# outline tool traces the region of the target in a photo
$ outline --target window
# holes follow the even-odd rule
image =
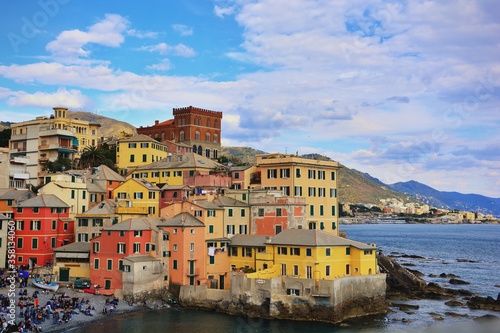
[[[233,217],[233,210],[234,209],[230,208],[228,210],[228,217]]]
[[[94,242],[93,245],[93,252],[95,253],[99,253],[100,249],[100,242]]]
[[[173,174],[174,177],[182,177],[182,171],[174,171]]]
[[[216,211],[214,210],[207,210],[207,217],[215,217],[216,215]]]
[[[227,225],[226,228],[227,234],[230,235],[234,235],[235,233],[235,225]]]
[[[38,238],[32,238],[32,249],[38,249]]]
[[[90,202],[97,202],[97,194],[93,193],[91,193],[90,196]]]
[[[55,230],[57,227],[57,221],[56,220],[52,220],[52,230]]]
[[[200,132],[196,131],[195,134],[195,141],[200,141]]]
[[[140,245],[142,244],[138,243],[134,243],[133,248],[133,252],[136,253],[140,253]]]
[[[334,188],[330,188],[330,196],[331,198],[335,198],[337,196],[336,189]]]
[[[332,230],[335,230],[336,228],[336,222],[332,222]]]
[[[134,199],[142,199],[143,197],[143,193],[141,192],[134,192]]]
[[[38,207],[34,207],[33,209],[33,213],[37,214],[38,212],[39,214],[39,208]]]
[[[287,252],[288,248],[286,247],[278,247],[278,254],[283,255],[287,255]]]
[[[125,253],[126,249],[126,244],[124,243],[118,243],[117,248],[117,252],[121,254]]]
[[[209,225],[209,232],[210,234],[214,233],[214,225]]]
[[[86,199],[86,191],[82,191],[82,199]]]
[[[372,250],[364,250],[364,255],[371,255],[373,253]]]
[[[177,244],[173,244],[173,251],[176,252],[177,252],[178,248]]]
[[[316,188],[314,187],[308,187],[308,195],[311,197],[315,197],[316,195]]]
[[[103,225],[103,219],[93,219],[93,223],[92,224],[94,227],[99,226],[97,227],[102,227]]]
[[[288,196],[290,196],[290,186],[281,186],[280,189],[283,193],[283,195]]]
[[[132,153],[130,156],[130,162],[135,162],[135,157]]]
[[[190,243],[190,250],[192,253],[195,249],[195,243]]]
[[[326,248],[325,251],[325,255],[327,256],[331,256],[331,249],[330,248]]]
[[[142,157],[142,162],[147,162],[147,154],[143,154]]]
[[[202,210],[195,210],[194,212],[194,216],[197,217],[202,217]]]
[[[331,272],[331,268],[330,265],[326,265],[325,270],[325,276],[329,277]]]
[[[277,178],[277,169],[268,169],[267,172],[267,178],[269,179],[273,178]]]
[[[71,190],[71,199],[75,199],[75,190]]]
[[[350,275],[350,265],[348,264],[346,264],[346,273],[344,274],[349,275]]]
[[[78,236],[78,242],[87,242],[89,241],[88,234],[86,233],[79,233]]]
[[[40,230],[40,221],[33,220],[32,222],[31,220],[31,230]]]
[[[247,232],[247,225],[240,225],[239,228],[239,233],[242,234],[246,234]]]
[[[16,221],[16,230],[24,230],[24,221]]]
[[[320,230],[324,230],[325,229],[324,222],[320,222]]]
[[[149,194],[149,199],[156,199],[156,192],[150,191]]]
[[[300,248],[295,247],[291,247],[290,250],[290,255],[293,255],[300,256]]]
[[[23,247],[23,238],[17,238],[17,247],[18,249],[22,249]]]
[[[229,257],[230,256],[235,256],[239,255],[237,253],[238,248],[236,247],[230,247]]]
[[[325,206],[321,205],[319,207],[319,215],[322,216],[324,215],[324,207]]]
[[[241,217],[245,217],[246,215],[246,210],[245,209],[241,209],[240,211],[240,215]]]
[[[318,197],[326,197],[326,188],[318,188]]]
[[[333,170],[331,173],[331,180],[334,181],[335,179],[335,173]]]
[[[213,142],[216,143],[218,142],[218,135],[216,134],[214,134],[213,138]]]
[[[56,247],[56,239],[57,238],[53,237],[51,239],[51,247],[54,248]]]
[[[312,256],[312,249],[310,248],[306,248],[306,256]]]
[[[346,255],[350,255],[350,247],[346,247],[345,255],[346,253]]]
[[[282,216],[282,209],[280,208],[276,208],[276,216]]]
[[[211,265],[215,264],[215,256],[209,256],[209,264],[213,264]]]
[[[88,219],[78,219],[78,226],[81,227],[88,227]]]
[[[310,205],[309,209],[310,207],[310,216],[314,216],[314,205]]]
[[[124,269],[123,260],[119,259],[121,260],[118,260],[118,270],[123,271],[124,271]]]
[[[119,230],[119,235],[120,237],[124,237],[125,235],[125,233],[122,229],[120,232]]]
[[[239,176],[239,172],[235,172],[234,174],[234,178],[237,179],[241,178]]]
[[[308,179],[316,179],[316,170],[308,170]]]
[[[322,170],[318,170],[318,179],[323,180],[327,179],[326,178],[325,176],[326,172]]]
[[[245,257],[252,257],[252,248],[250,247],[242,247],[242,256]]]
[[[263,208],[259,208],[258,211],[258,215],[259,217],[263,217],[264,215],[264,209]]]
[[[150,243],[146,243],[145,250],[147,252],[151,252],[155,250],[155,244]]]
[[[335,216],[336,214],[336,206],[334,205],[332,205],[332,210],[331,208],[332,212],[332,216]]]
[[[135,230],[134,233],[134,237],[142,237],[142,230]]]
[[[113,264],[113,260],[111,259],[107,259],[107,270],[112,270],[113,266],[112,268]]]
[[[129,145],[129,148],[136,148],[137,144],[135,143],[129,143],[128,147]]]
[[[173,260],[173,267],[172,268],[176,270],[178,269],[178,267],[177,260]]]
[[[294,195],[297,196],[302,196],[302,187],[300,186],[295,186],[294,189]]]
[[[206,142],[210,142],[211,137],[210,134],[211,133],[206,133],[206,137],[205,140]]]
[[[281,264],[281,275],[286,276],[286,264]]]
[[[280,169],[280,178],[290,178],[290,168],[283,168],[285,169]]]
[[[297,265],[293,265],[293,275],[295,276],[299,276],[299,266]]]
[[[149,148],[149,143],[141,143],[140,146],[142,148]]]
[[[99,269],[99,260],[98,258],[94,258],[94,269]]]
[[[295,171],[297,179],[298,178],[302,177],[301,176],[300,168],[296,168]]]

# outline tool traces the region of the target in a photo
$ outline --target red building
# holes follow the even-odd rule
[[[209,158],[217,158],[221,149],[221,132],[222,112],[203,109],[191,106],[182,108],[173,108],[174,119],[169,120],[162,122],[156,120],[154,126],[137,128],[137,133],[147,135],[153,138],[161,141],[168,140],[174,140],[192,147],[194,152]]]
[[[31,269],[36,265],[44,265],[48,262],[51,262],[53,257],[53,249],[74,242],[74,221],[69,218],[69,206],[56,196],[51,194],[43,194],[18,203],[14,208],[14,220],[16,224],[16,265],[29,265]]]
[[[157,257],[156,248],[158,237],[158,230],[157,225],[165,220],[156,218],[131,218],[103,229],[100,236],[95,237],[91,241],[90,270],[90,277],[92,284],[96,284],[106,289],[114,289],[118,295],[122,294],[123,285],[124,259],[131,256],[149,255],[153,257]]]

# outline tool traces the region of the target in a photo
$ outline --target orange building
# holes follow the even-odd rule
[[[56,196],[51,194],[43,194],[21,202],[15,206],[14,219],[16,226],[16,265],[29,265],[31,269],[36,265],[44,265],[51,262],[53,257],[53,249],[74,242],[74,221],[69,218],[69,206]]]
[[[169,233],[169,241],[170,251],[169,264],[170,274],[169,282],[184,285],[198,285],[206,283],[206,253],[207,249],[205,241],[205,224],[190,214],[184,212],[176,215],[157,226]]]
[[[0,189],[0,214],[4,215],[8,218],[12,218],[13,214],[13,207],[19,203],[32,197],[37,195],[31,191],[27,190],[11,189]]]
[[[176,108],[173,109],[174,120],[169,120],[162,122],[156,120],[154,126],[137,128],[137,133],[147,135],[154,139],[162,141],[167,140],[174,140],[192,147],[192,151],[209,158],[217,158],[221,149],[221,132],[222,112],[208,110],[189,106],[190,107]]]

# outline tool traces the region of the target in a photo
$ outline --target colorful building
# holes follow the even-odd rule
[[[168,233],[169,237],[170,256],[169,257],[169,282],[184,285],[198,285],[207,283],[206,266],[207,247],[205,241],[205,224],[189,213],[184,212],[167,219],[157,226]]]
[[[255,278],[261,274],[266,277],[285,276],[308,279],[323,280],[332,280],[339,277],[377,274],[376,246],[343,238],[320,230],[312,229],[287,229],[274,236],[250,236],[244,237],[240,235],[232,238],[229,247],[230,263],[233,268],[245,267],[249,270],[256,272]]]
[[[245,166],[234,166],[230,167],[230,172],[232,179],[232,184],[231,188],[236,189],[248,189],[251,185],[250,181],[252,174],[255,174],[257,170],[256,166],[247,165]]]
[[[52,262],[53,254],[53,249],[74,242],[74,221],[69,218],[69,206],[55,195],[49,194],[42,194],[21,202],[15,206],[14,219],[16,226],[16,265],[29,265],[31,268],[38,264],[42,266]]]
[[[166,145],[146,135],[139,134],[128,138],[120,139],[116,152],[116,164],[121,174],[126,174],[140,166],[147,165],[160,160],[166,158],[168,154],[168,149]]]
[[[90,278],[93,284],[96,284],[107,290],[113,290],[116,296],[122,296],[127,293],[123,290],[124,283],[123,272],[130,273],[130,259],[126,266],[125,261],[131,258],[140,257],[142,261],[144,256],[150,256],[156,261],[160,261],[158,252],[163,250],[158,247],[160,241],[158,229],[158,225],[165,220],[156,218],[132,218],[102,229],[101,235],[95,237],[90,241],[91,245],[90,266]],[[156,275],[151,279],[154,281],[163,280],[166,273],[166,269],[159,272],[156,271],[159,266],[155,264],[156,270],[143,273],[149,275]],[[127,283],[133,283],[133,276],[127,274]],[[133,288],[129,284],[128,288]]]
[[[256,166],[257,164],[257,173],[251,177],[251,187],[275,190],[281,190],[285,196],[296,197],[302,197],[306,199],[306,224],[303,228],[322,230],[338,236],[338,210],[337,187],[337,173],[339,169],[339,163],[334,161],[328,161],[316,160],[299,157],[295,155],[275,153],[277,154],[269,154],[257,155]]]
[[[146,213],[148,217],[158,217],[160,212],[159,206],[160,198],[160,189],[151,183],[143,179],[139,179],[131,178],[126,181],[115,188],[114,192],[115,202],[117,203],[118,211],[122,213],[135,214],[142,214]]]
[[[14,213],[14,207],[21,202],[37,195],[35,193],[26,189],[14,189],[10,188],[8,189],[0,189],[0,214],[4,215],[8,218],[12,218]]]
[[[77,278],[86,279],[90,279],[90,243],[86,242],[75,242],[54,249],[53,268],[53,273],[56,277],[56,280],[60,282],[68,282],[76,280]]]
[[[222,112],[208,110],[190,106],[181,108],[173,108],[173,114],[174,118],[163,122],[156,120],[154,126],[137,128],[137,132],[162,141],[167,140],[174,140],[192,147],[192,151],[200,155],[210,158],[217,159],[221,148],[221,134]]]
[[[86,121],[74,118],[69,118],[67,108],[57,107],[53,107],[54,113],[51,117],[43,116],[37,117],[36,119],[17,123],[11,125],[12,132],[9,144],[11,158],[15,160],[17,158],[19,163],[26,164],[26,173],[18,173],[27,184],[38,185],[41,181],[43,168],[43,164],[48,161],[55,161],[59,156],[73,160],[79,158],[86,146],[97,146],[99,136],[98,133],[99,124]],[[16,175],[12,175],[14,183]]]

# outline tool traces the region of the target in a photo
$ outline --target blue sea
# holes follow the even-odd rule
[[[146,310],[114,317],[79,328],[70,331],[77,333],[94,333],[125,332],[134,333],[173,332],[177,333],[232,332],[244,333],[277,332],[295,333],[308,332],[331,332],[342,333],[365,332],[455,332],[500,332],[500,323],[478,324],[472,319],[489,314],[500,317],[500,312],[473,310],[463,307],[449,307],[440,300],[401,300],[400,302],[418,305],[419,309],[404,313],[397,308],[391,308],[388,314],[359,319],[342,326],[321,323],[299,322],[284,320],[268,320],[230,316],[219,313],[186,309]],[[365,224],[363,225],[344,225],[340,228],[346,232],[348,238],[364,242],[377,244],[385,254],[410,255],[420,256],[424,259],[399,258],[399,263],[414,265],[409,268],[423,272],[425,280],[440,283],[443,287],[466,289],[483,296],[491,296],[496,298],[500,291],[500,225],[477,225],[471,224],[457,225],[389,224]],[[429,274],[438,275],[442,273],[454,274],[471,285],[457,286],[448,284],[448,279],[430,278]],[[454,312],[457,316],[447,316],[446,312]]]

